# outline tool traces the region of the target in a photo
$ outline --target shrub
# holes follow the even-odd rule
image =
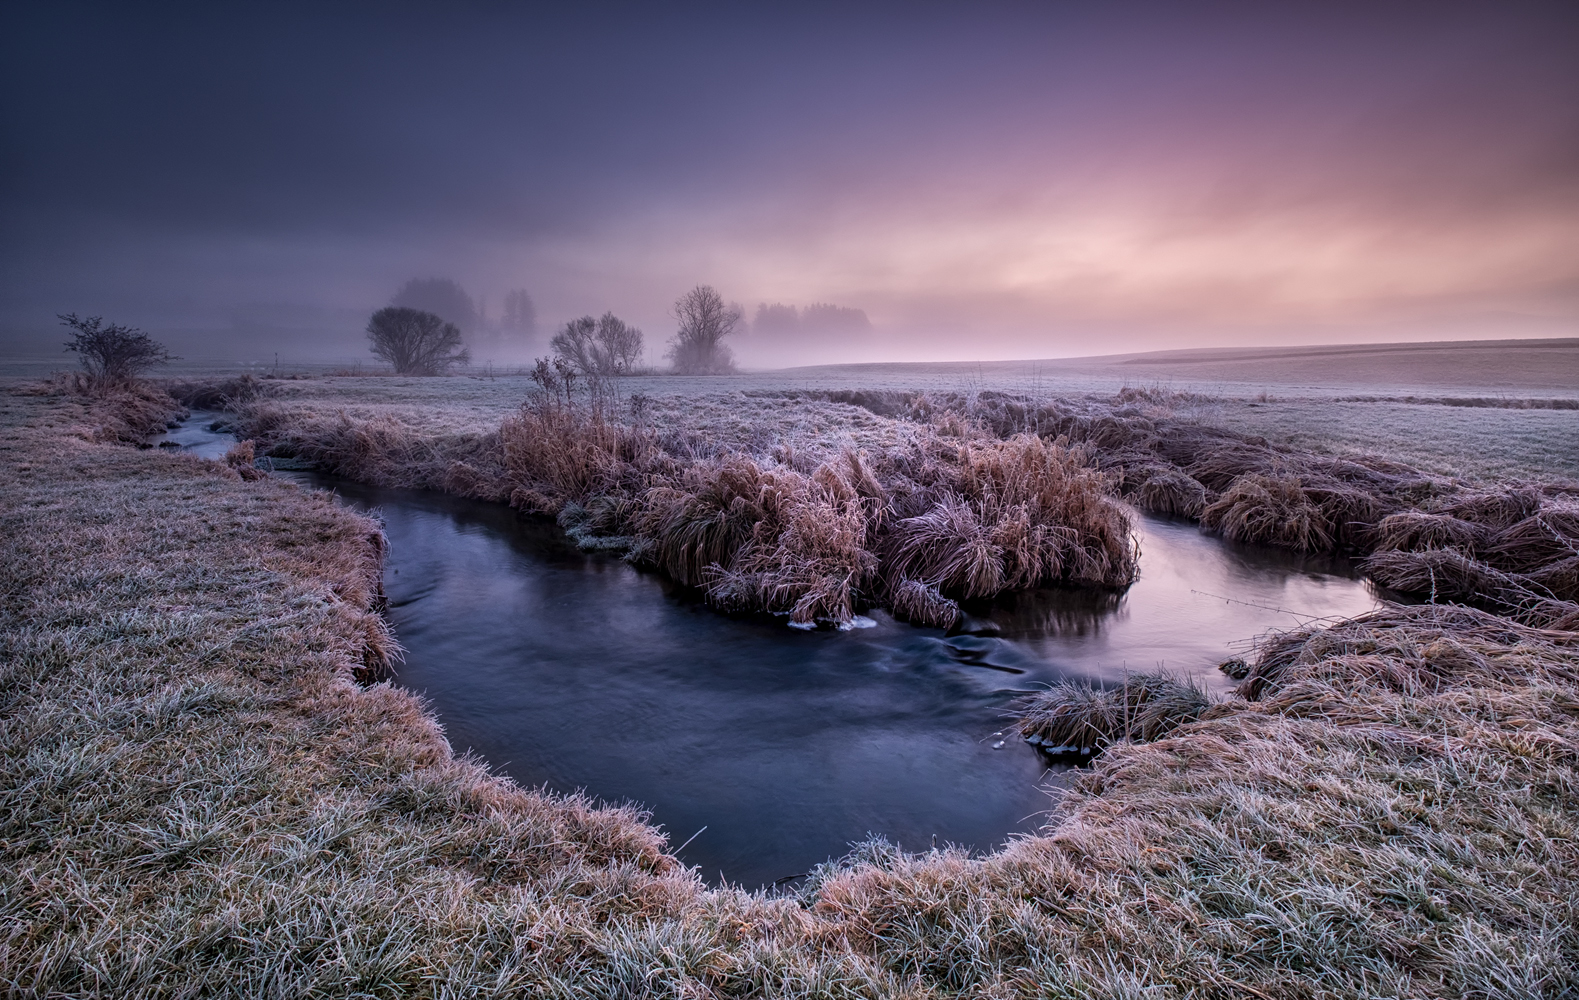
[[[74,312],[58,316],[63,324],[74,331],[72,338],[66,342],[66,351],[76,353],[88,377],[90,389],[99,390],[132,382],[150,369],[177,359],[145,332],[125,325],[104,323],[101,317],[79,318]]]

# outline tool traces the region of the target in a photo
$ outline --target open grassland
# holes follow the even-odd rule
[[[0,989],[10,996],[1087,997],[1565,997],[1579,993],[1579,634],[1456,607],[1402,608],[1270,639],[1238,666],[1238,693],[1216,704],[1159,688],[1129,708],[1107,705],[1106,751],[1063,800],[1045,832],[983,859],[945,850],[905,856],[876,840],[780,897],[707,888],[675,862],[638,812],[522,790],[451,754],[436,723],[412,695],[375,679],[394,648],[378,614],[378,525],[312,493],[192,458],[104,443],[163,423],[155,395],[89,404],[68,396],[0,396],[0,553]],[[1477,545],[1495,537],[1489,502],[1439,517],[1423,527]]]
[[[621,394],[649,398],[653,422],[658,427],[690,428],[721,440],[727,437],[749,444],[765,415],[776,422],[786,417],[760,401],[777,397],[780,412],[788,399],[865,392],[914,392],[966,398],[994,391],[1036,398],[1094,393],[1111,396],[1126,386],[1140,386],[1173,396],[1178,414],[1299,449],[1330,453],[1381,455],[1436,474],[1492,479],[1541,475],[1579,477],[1579,377],[1564,389],[1384,384],[1334,377],[1329,387],[1293,384],[1288,378],[1239,383],[1188,377],[1193,369],[1114,365],[1088,372],[1019,365],[939,367],[939,371],[911,371],[928,366],[864,366],[707,378],[656,377],[621,379]],[[515,412],[534,387],[524,375],[494,377],[462,376],[438,379],[317,376],[292,380],[269,380],[277,405],[321,419],[344,413],[353,420],[386,418],[428,435],[486,434]],[[800,438],[814,444],[844,437],[860,443],[876,427],[860,415],[838,407],[820,414],[806,411]],[[1560,352],[1531,352],[1537,361]]]
[[[1274,398],[1264,403],[1254,399],[1223,400],[1198,407],[1197,419],[1298,449],[1338,455],[1379,454],[1435,474],[1491,480],[1537,476],[1579,478],[1579,409],[1525,408],[1311,398],[1288,399]]]

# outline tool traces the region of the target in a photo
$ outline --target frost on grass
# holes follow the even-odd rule
[[[913,855],[876,840],[782,894],[707,888],[676,862],[639,812],[523,790],[452,754],[431,714],[398,687],[354,682],[369,662],[392,652],[376,614],[377,526],[321,497],[267,480],[246,482],[221,463],[90,442],[88,405],[64,397],[0,395],[0,898],[0,979],[7,995],[95,997],[236,996],[864,997],[1565,997],[1579,991],[1579,854],[1579,635],[1466,608],[1404,608],[1270,638],[1250,659],[1239,693],[1199,714],[1115,739],[1060,803],[1044,831],[982,858],[947,848]]]
[[[1159,388],[1051,399],[1001,392],[754,389],[645,395],[606,381],[552,391],[516,379],[514,409],[484,380],[333,379],[269,384],[180,385],[184,399],[230,398],[240,432],[276,456],[290,456],[366,482],[448,491],[558,517],[583,548],[616,552],[702,590],[719,605],[843,622],[872,605],[921,624],[948,626],[959,619],[958,602],[1051,584],[1119,588],[1133,578],[1136,561],[1126,502],[1145,510],[1192,519],[1230,539],[1306,551],[1372,556],[1365,568],[1380,585],[1410,594],[1479,603],[1539,624],[1563,622],[1579,613],[1579,534],[1572,512],[1579,485],[1558,480],[1492,483],[1457,480],[1376,455],[1314,453],[1202,422],[1222,402]],[[453,384],[455,401],[432,399],[437,380]],[[1507,522],[1500,509],[1523,511]]]

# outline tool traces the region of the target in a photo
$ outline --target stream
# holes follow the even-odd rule
[[[642,805],[705,878],[751,887],[790,880],[873,834],[912,850],[953,843],[983,853],[1039,828],[1068,774],[1012,735],[1010,713],[1015,700],[1064,678],[1117,681],[1127,672],[1159,669],[1196,677],[1220,694],[1231,685],[1215,666],[1259,633],[1321,617],[1357,615],[1378,606],[1377,595],[1345,560],[1228,543],[1181,521],[1141,516],[1141,576],[1122,594],[1045,588],[978,608],[958,635],[901,623],[876,610],[859,629],[796,631],[770,615],[725,615],[704,605],[697,592],[603,554],[583,553],[548,519],[521,517],[503,505],[416,491],[381,489],[316,474],[277,472],[303,485],[334,490],[344,504],[380,515],[390,544],[385,576],[389,617],[406,652],[395,681],[427,698],[457,753],[473,752],[523,785]],[[230,437],[205,430],[178,444],[223,452]]]

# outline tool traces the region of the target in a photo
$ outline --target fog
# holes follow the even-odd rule
[[[1579,317],[1579,15],[1571,4],[1131,5],[591,6],[551,14],[502,5],[22,5],[0,12],[0,355],[49,357],[60,351],[56,312],[95,314],[146,328],[188,358],[303,361],[366,358],[365,321],[413,280],[453,280],[471,301],[473,356],[503,362],[542,353],[560,323],[610,311],[645,331],[648,363],[660,365],[678,295],[706,283],[740,306],[748,322],[732,348],[745,367],[853,361],[1061,357],[1183,347],[1575,335]],[[507,318],[507,295],[529,296],[533,322]],[[796,324],[774,323],[772,306],[794,307]]]

